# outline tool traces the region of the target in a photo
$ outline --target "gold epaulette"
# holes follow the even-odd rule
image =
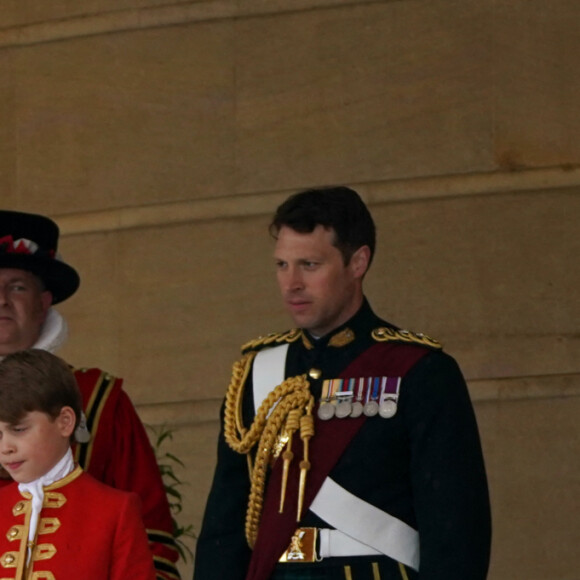
[[[265,347],[285,343],[291,343],[297,340],[302,334],[301,329],[295,328],[282,333],[271,333],[267,335],[250,341],[244,344],[241,349],[243,355],[250,351],[258,351]]]
[[[436,340],[428,336],[421,333],[415,333],[405,330],[398,330],[387,327],[380,327],[372,330],[372,338],[378,342],[395,342],[409,344],[417,344],[438,350],[442,350],[442,345]]]

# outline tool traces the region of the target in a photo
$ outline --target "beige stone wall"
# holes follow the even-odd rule
[[[80,292],[62,306],[74,337],[62,353],[75,365],[98,365],[126,378],[126,387],[145,422],[175,428],[173,451],[185,461],[186,503],[181,519],[198,527],[213,468],[218,409],[240,344],[252,336],[289,327],[276,293],[266,227],[270,213],[287,194],[308,186],[343,183],[356,187],[372,207],[379,230],[379,249],[366,290],[377,311],[397,324],[438,337],[463,367],[476,407],[488,467],[494,515],[494,543],[490,580],[569,580],[578,574],[580,529],[576,522],[579,492],[580,320],[579,284],[580,158],[579,4],[573,0],[407,0],[375,2],[336,0],[170,2],[161,0],[47,2],[3,2],[0,21],[0,182],[2,207],[46,213],[56,218],[63,230],[62,252],[83,276]]]

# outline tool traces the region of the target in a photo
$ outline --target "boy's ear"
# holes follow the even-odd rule
[[[70,437],[75,430],[76,420],[76,415],[73,409],[69,406],[64,406],[61,410],[59,415],[56,420],[58,426],[61,434],[65,437]]]

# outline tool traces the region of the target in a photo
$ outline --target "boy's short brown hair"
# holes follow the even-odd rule
[[[53,420],[58,417],[62,408],[68,406],[74,410],[76,417],[75,429],[78,424],[81,416],[82,406],[82,398],[72,371],[68,364],[58,357],[46,351],[38,349],[29,349],[8,355],[0,363],[0,421],[11,424],[15,424],[22,420],[27,413],[34,411],[39,411],[48,414]]]

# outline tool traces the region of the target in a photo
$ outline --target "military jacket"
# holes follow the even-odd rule
[[[441,350],[436,342],[422,336],[403,332],[377,317],[365,301],[359,312],[345,324],[328,335],[317,340],[300,330],[251,342],[243,349],[248,352],[269,348],[286,341],[289,345],[285,363],[285,377],[307,374],[314,399],[320,402],[324,381],[338,377],[355,361],[374,369],[369,376],[390,368],[391,362],[416,350],[416,360],[402,377],[396,413],[390,418],[375,416],[366,418],[330,471],[329,476],[354,495],[399,519],[418,531],[420,540],[420,567],[418,572],[385,555],[329,558],[311,564],[293,563],[277,564],[271,578],[293,577],[360,580],[379,577],[383,580],[482,580],[486,577],[489,559],[491,527],[488,489],[477,425],[464,379],[455,361]],[[273,556],[265,553],[259,531],[254,554],[248,544],[244,530],[250,485],[246,457],[228,447],[222,428],[218,444],[218,461],[197,547],[194,580],[242,579],[265,580],[270,576],[260,576],[261,560]],[[243,424],[249,428],[255,415],[252,388],[252,373],[245,377],[242,405]],[[324,528],[332,527],[307,508],[296,526]],[[328,442],[318,438],[316,448],[319,456],[333,445],[327,434]],[[331,418],[339,431],[351,418]],[[389,350],[375,348],[378,343],[389,344]],[[373,360],[378,355],[386,360]],[[266,499],[270,490],[266,483]]]
[[[28,559],[28,533],[31,511],[31,494],[20,492],[15,482],[0,489],[0,578],[8,580],[68,580],[75,578],[86,580],[155,580],[155,574],[152,557],[140,513],[138,497],[134,494],[113,489],[100,483],[78,467],[66,477],[44,488],[44,499],[35,539]]]

